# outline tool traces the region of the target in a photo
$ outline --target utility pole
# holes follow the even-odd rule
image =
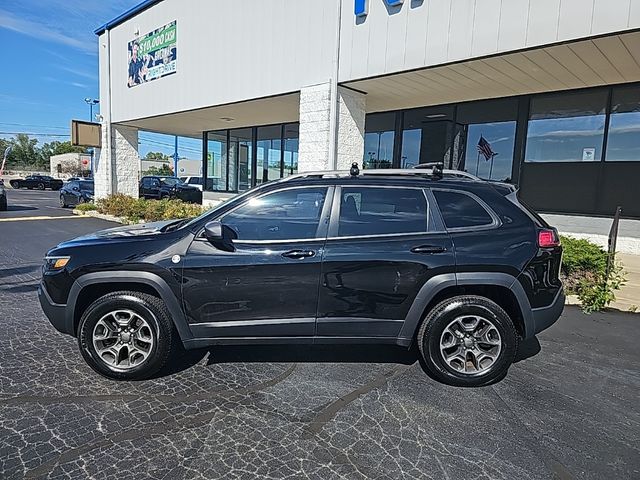
[[[178,137],[176,134],[175,139],[175,145],[173,157],[174,163],[174,176],[176,177],[180,176],[178,174],[178,162],[179,158],[178,151]]]

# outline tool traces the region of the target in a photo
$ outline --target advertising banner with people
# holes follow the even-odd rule
[[[137,38],[128,43],[128,87],[132,87],[175,73],[177,62],[177,21],[172,22],[145,35]]]

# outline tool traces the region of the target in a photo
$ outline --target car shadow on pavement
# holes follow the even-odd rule
[[[418,351],[414,348],[408,349],[393,345],[220,345],[214,347],[182,351],[174,357],[172,361],[153,378],[158,378],[179,373],[192,367],[203,361],[207,357],[206,366],[227,363],[387,363],[411,365],[418,361]],[[540,344],[537,338],[533,337],[520,343],[514,364],[537,355],[541,350]]]
[[[35,207],[19,205],[11,205],[11,203],[8,207],[6,211],[8,212],[25,211],[36,210],[39,208]]]

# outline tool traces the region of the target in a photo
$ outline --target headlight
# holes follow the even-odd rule
[[[69,263],[70,257],[68,256],[49,256],[45,258],[45,270],[59,270],[63,268]]]

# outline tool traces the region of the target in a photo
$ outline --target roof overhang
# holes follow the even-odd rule
[[[197,138],[201,138],[203,132],[206,131],[285,123],[297,122],[299,118],[299,93],[294,93],[211,107],[162,115],[140,119],[118,122],[117,123],[147,131]]]
[[[640,32],[635,31],[611,35],[470,60],[373,78],[344,82],[344,86],[366,93],[366,107],[368,113],[503,97],[545,92],[583,88],[640,81]]]

